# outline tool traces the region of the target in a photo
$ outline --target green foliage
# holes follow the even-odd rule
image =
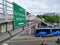
[[[38,18],[44,18],[46,22],[53,23],[59,23],[59,19],[60,17],[56,15],[51,15],[53,16],[49,15],[37,15]]]
[[[41,15],[37,15],[38,18],[43,18],[43,16]]]

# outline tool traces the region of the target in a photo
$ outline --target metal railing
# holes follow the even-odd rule
[[[2,2],[0,4],[1,5],[0,8],[0,20],[2,16],[3,17],[7,20],[5,21],[8,21],[8,17],[12,18],[13,16],[13,7],[12,3],[6,0],[2,0]],[[1,16],[1,14],[2,14],[2,15]]]
[[[2,0],[2,2],[0,2],[0,24],[3,24],[1,23],[9,22],[13,21],[13,4],[10,2],[6,0]],[[5,26],[7,27],[5,29],[1,29],[1,31],[6,29],[6,31],[8,31],[7,26],[8,28],[7,23],[6,24]],[[12,25],[13,25],[13,24],[12,23]],[[0,26],[1,26],[2,25],[0,25]],[[3,25],[3,27],[4,27],[4,26]],[[12,26],[12,28],[13,28],[13,27]]]

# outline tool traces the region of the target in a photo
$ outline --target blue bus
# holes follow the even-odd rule
[[[60,34],[60,28],[37,28],[35,34],[34,35],[35,37],[46,36],[59,36]]]

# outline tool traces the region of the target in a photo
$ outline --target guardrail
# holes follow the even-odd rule
[[[9,30],[7,28],[11,27],[10,26],[10,24],[7,23],[13,21],[13,5],[11,4],[14,4],[6,0],[1,0],[0,3],[0,25],[1,31],[0,29],[1,33],[3,31],[5,32]],[[13,25],[13,24],[12,23],[12,25]],[[12,28],[13,28],[13,27],[12,26]],[[3,28],[4,28],[5,29],[3,29]],[[8,26],[8,25],[9,25],[9,26]]]
[[[0,20],[1,18],[1,17],[5,17],[6,21],[8,21],[8,20],[7,16],[8,17],[12,18],[13,17],[13,7],[12,3],[6,0],[2,0],[1,4],[0,2],[1,7],[0,5]],[[2,15],[1,16],[1,14],[2,14]],[[12,19],[12,20],[13,20],[14,19]]]

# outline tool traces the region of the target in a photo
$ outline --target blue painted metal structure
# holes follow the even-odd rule
[[[60,28],[38,28],[35,30],[39,31],[34,34],[35,37],[46,36],[55,36],[53,35],[58,36],[60,35]]]

